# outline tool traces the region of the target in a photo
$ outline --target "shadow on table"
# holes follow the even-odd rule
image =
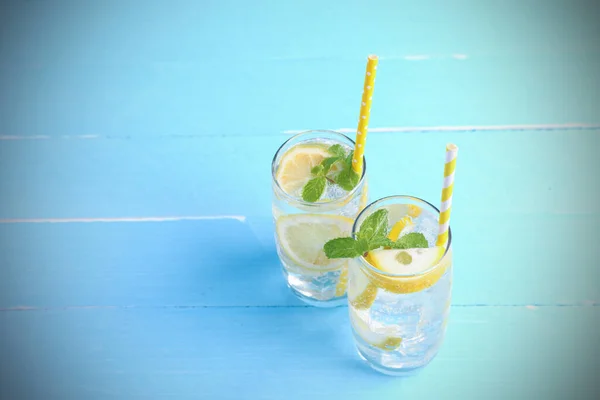
[[[195,251],[191,254],[204,261],[193,277],[205,291],[203,305],[214,307],[215,313],[226,306],[230,320],[218,322],[221,324],[232,324],[231,329],[219,336],[217,332],[211,335],[217,341],[216,346],[223,340],[234,341],[222,344],[234,358],[237,351],[253,357],[257,368],[311,369],[311,371],[327,370],[330,374],[332,369],[370,375],[376,374],[360,358],[356,352],[349,324],[347,307],[324,309],[309,306],[297,299],[285,284],[275,246],[274,240],[268,240],[267,236],[272,236],[272,221],[264,219],[252,224],[229,224],[235,231],[218,230],[204,240],[209,240],[218,247],[218,256],[207,263],[204,252]]]
[[[281,269],[273,240],[269,241],[264,238],[273,233],[270,221],[262,221],[259,225],[260,234],[256,233],[256,228],[245,222],[230,220],[198,224],[193,234],[193,240],[188,241],[184,259],[178,261],[187,273],[177,279],[183,280],[179,285],[190,291],[189,296],[193,305],[218,306],[284,306],[302,304],[289,291],[282,276]]]

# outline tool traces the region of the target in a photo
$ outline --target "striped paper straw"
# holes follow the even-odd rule
[[[442,246],[446,244],[448,240],[448,232],[450,224],[450,219],[452,200],[455,170],[458,147],[453,144],[447,144],[446,149],[446,154],[444,172],[444,178],[441,202],[440,211],[438,236],[436,246]]]
[[[353,170],[360,176],[362,174],[364,150],[367,135],[369,119],[376,73],[378,61],[378,57],[375,55],[369,55],[368,58],[364,83],[360,112],[359,121],[356,136],[356,145],[354,152],[352,163]]]

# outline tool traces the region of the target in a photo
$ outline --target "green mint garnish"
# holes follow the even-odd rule
[[[347,191],[351,191],[358,183],[360,178],[352,168],[352,162],[353,150],[348,154],[345,153],[343,145],[336,144],[329,147],[328,152],[333,156],[325,158],[319,165],[312,168],[311,172],[314,178],[307,182],[302,191],[302,197],[305,202],[317,202],[324,192],[328,180],[334,184],[338,184],[342,188]],[[335,163],[339,163],[339,172],[333,176],[329,176],[330,169]]]
[[[362,255],[367,252],[383,247],[388,247],[394,249],[427,248],[428,243],[424,235],[421,233],[412,232],[400,237],[397,241],[393,241],[387,238],[388,230],[388,211],[385,209],[380,209],[367,217],[361,225],[359,230],[356,235],[357,239],[349,237],[333,239],[324,244],[324,250],[327,257],[331,259],[336,258],[354,258]]]
[[[390,247],[394,249],[399,249],[422,248],[428,248],[428,243],[426,239],[423,234],[419,233],[412,232],[402,236],[395,242],[390,241],[391,243]]]
[[[316,202],[320,198],[324,191],[326,186],[326,178],[323,176],[318,176],[310,180],[304,187],[302,193],[302,197],[305,201],[310,202]]]
[[[354,153],[354,150],[351,150],[347,156],[345,156],[344,162],[348,168],[351,168],[352,166],[352,161]]]
[[[357,239],[363,239],[370,243],[377,239],[385,238],[387,234],[388,228],[388,211],[385,209],[380,209],[367,217],[362,223],[359,230],[357,234]]]
[[[355,151],[351,151],[343,160],[344,169],[338,174],[337,178],[336,183],[345,190],[348,191],[352,190],[358,183],[361,177],[352,169],[352,160],[354,152]]]
[[[329,157],[323,160],[321,164],[321,165],[323,168],[323,174],[327,174],[333,165],[334,164],[340,160],[340,157],[333,156],[335,157]]]
[[[344,238],[339,238],[328,241],[324,246],[324,250],[328,258],[355,258],[358,251],[358,242],[349,236]]]
[[[358,184],[359,178],[358,174],[354,170],[350,169],[344,169],[337,175],[336,179],[336,183],[346,191],[350,191]]]
[[[324,166],[320,164],[316,166],[311,169],[311,173],[314,175],[321,175],[324,169]]]
[[[369,243],[369,249],[367,250],[374,250],[382,247],[393,248],[394,245],[395,247],[395,242],[390,239],[386,237],[376,237],[370,242]]]
[[[342,145],[338,144],[336,144],[329,147],[328,150],[333,156],[340,157],[344,157],[347,155],[346,154]]]

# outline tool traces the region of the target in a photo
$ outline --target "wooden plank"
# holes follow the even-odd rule
[[[0,398],[91,399],[174,398],[251,399],[542,398],[594,399],[600,397],[597,328],[600,321],[599,252],[595,239],[599,219],[600,180],[598,92],[600,88],[596,14],[587,2],[509,1],[493,4],[470,1],[283,2],[274,0],[145,2],[129,1],[84,2],[55,0],[0,3],[0,132],[0,360]],[[372,126],[367,155],[372,198],[403,192],[436,202],[439,196],[441,149],[450,140],[461,146],[453,218],[456,271],[449,337],[439,357],[416,378],[401,380],[377,375],[362,364],[353,350],[345,309],[320,310],[303,306],[284,286],[275,255],[270,217],[270,161],[275,150],[289,135],[281,132],[316,127],[353,130],[365,55],[372,52],[382,56]],[[459,132],[457,126],[475,126],[477,132]]]
[[[2,27],[23,39],[45,43],[37,52],[32,48],[18,47],[18,41],[6,42],[7,49],[17,55],[14,61],[60,61],[70,58],[85,61],[104,59],[128,61],[135,60],[206,60],[206,56],[260,58],[266,55],[297,57],[361,57],[376,46],[375,51],[396,51],[412,54],[423,49],[436,55],[451,49],[482,53],[494,52],[504,55],[524,54],[571,53],[597,49],[593,40],[598,32],[594,17],[594,6],[587,1],[508,0],[501,3],[483,4],[476,0],[459,0],[450,4],[442,0],[427,0],[417,3],[407,0],[377,0],[370,3],[353,0],[343,3],[337,0],[324,5],[317,0],[290,3],[273,0],[257,0],[251,3],[234,0],[212,1],[178,0],[169,5],[159,0],[147,0],[142,19],[138,3],[134,0],[91,2],[81,2],[74,0],[56,0],[40,2],[12,1],[3,2],[2,9],[15,22]],[[69,33],[78,30],[80,37],[71,37]],[[500,36],[498,29],[505,29]]]
[[[484,6],[473,0],[450,5],[443,1],[404,2],[392,1],[348,4],[333,0],[326,8],[318,0],[281,3],[273,0],[216,2],[180,1],[175,5],[154,1],[146,2],[142,19],[136,1],[82,2],[81,1],[7,2],[1,11],[11,23],[4,26],[3,61],[0,65],[0,136],[115,136],[243,134],[260,134],[312,127],[354,127],[356,121],[366,54],[377,53],[381,58],[371,126],[477,125],[599,123],[598,104],[600,58],[593,38],[600,36],[592,13],[579,13],[577,4],[510,1]]]
[[[536,309],[521,307],[452,307],[447,339],[438,357],[419,375],[406,379],[391,378],[377,374],[364,365],[354,350],[345,309],[321,310],[310,308],[257,308],[185,309],[159,308],[110,309],[94,308],[42,311],[0,312],[0,356],[10,363],[0,370],[2,384],[0,392],[2,398],[43,398],[130,399],[146,398],[275,399],[338,398],[357,399],[376,398],[381,400],[402,398],[447,399],[481,398],[494,399],[568,398],[578,400],[599,398],[600,390],[595,374],[599,367],[597,327],[600,322],[600,307],[544,307]]]
[[[279,135],[273,137],[191,138],[144,140],[64,140],[0,141],[0,192],[10,194],[0,198],[0,219],[29,218],[74,218],[203,215],[237,215],[266,217],[270,215],[271,189],[270,163],[277,149],[290,135]],[[600,169],[600,161],[594,149],[600,148],[600,131],[571,130],[542,132],[464,132],[370,133],[367,145],[367,168],[372,199],[393,194],[412,194],[439,203],[444,149],[447,142],[453,142],[460,146],[452,221],[458,223],[466,218],[498,215],[597,214],[597,200],[600,196],[600,182],[592,173]]]
[[[121,223],[74,223],[0,224],[0,308],[87,306],[191,306],[269,306],[300,305],[285,286],[274,246],[272,221],[254,226],[251,219],[244,222],[226,219],[214,220]],[[503,215],[497,218],[467,219],[456,218],[454,242],[455,278],[453,304],[480,305],[600,304],[600,272],[596,262],[600,256],[594,240],[600,217],[507,218]]]
[[[270,60],[230,61],[216,66],[211,62],[138,62],[134,63],[112,62],[73,63],[33,67],[10,64],[0,67],[0,83],[6,90],[0,99],[0,131],[3,137],[114,137],[244,135],[274,134],[289,129],[356,127],[365,62],[362,57],[355,60]],[[370,127],[403,127],[529,124],[538,125],[580,123],[600,125],[597,94],[600,89],[600,80],[595,72],[600,69],[600,57],[562,55],[507,57],[472,56],[468,59],[388,60],[381,56]]]
[[[187,138],[175,140],[5,141],[0,147],[0,192],[11,194],[1,198],[0,255],[2,259],[0,305],[4,307],[30,306],[127,305],[298,305],[283,286],[273,244],[269,161],[276,148],[287,136],[271,137],[212,138],[203,141]],[[461,146],[452,219],[457,269],[455,301],[459,304],[571,304],[600,301],[598,269],[594,267],[599,251],[593,242],[598,221],[596,199],[600,197],[600,183],[590,172],[600,169],[600,160],[596,156],[600,135],[593,131],[567,131],[563,132],[429,133],[372,133],[367,150],[378,157],[367,161],[372,198],[398,193],[415,194],[437,203],[441,171],[440,150],[448,140]],[[76,221],[103,218],[121,223],[84,225]],[[38,220],[59,223],[50,225],[27,225]],[[189,215],[197,220],[176,221]]]

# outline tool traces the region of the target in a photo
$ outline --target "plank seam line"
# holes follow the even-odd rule
[[[468,60],[469,55],[462,53],[454,53],[452,54],[410,54],[400,55],[378,56],[379,60],[393,61],[396,60],[414,61],[435,60],[444,60],[448,59],[459,60]],[[275,61],[310,61],[335,60],[337,57],[327,56],[277,56],[269,58]]]
[[[522,125],[497,125],[449,126],[407,127],[402,126],[394,127],[389,127],[369,128],[369,133],[424,133],[447,132],[485,132],[506,131],[510,132],[531,131],[553,131],[570,129],[571,130],[600,130],[600,124],[571,123],[567,124],[544,124]],[[120,139],[122,140],[141,139],[149,138],[154,139],[158,138],[163,139],[167,138],[176,139],[189,139],[213,137],[237,137],[242,135],[205,134],[207,135],[191,134],[159,134],[157,135],[141,135],[137,136],[127,135],[62,135],[58,136],[44,135],[0,135],[0,141],[20,141],[53,140],[61,139],[68,140]],[[306,131],[311,129],[297,129],[295,130],[285,130],[277,133],[287,135],[292,135]],[[334,130],[343,133],[354,133],[356,128],[339,128]],[[256,134],[255,137],[274,136],[267,134]]]
[[[93,218],[44,218],[0,219],[0,224],[34,223],[105,223],[128,222],[160,222],[183,221],[194,221],[217,220],[236,220],[243,223],[246,223],[246,216],[238,215],[216,215],[212,216],[174,216],[152,217],[115,217]]]
[[[260,309],[311,308],[315,306],[305,305],[250,305],[244,306],[240,305],[224,306],[194,305],[175,305],[153,306],[143,306],[129,305],[125,306],[103,305],[98,306],[73,306],[51,307],[20,306],[0,308],[0,312],[29,311],[58,311],[81,310],[101,310],[110,309],[114,310],[121,309],[249,309],[253,308]],[[552,307],[567,308],[600,307],[600,302],[588,301],[590,302],[572,303],[541,304],[454,304],[450,307],[461,308],[526,308],[532,310],[539,308],[554,308]]]
[[[368,128],[369,133],[414,133],[437,132],[479,132],[502,131],[550,131],[570,129],[577,130],[600,130],[600,124],[570,123],[567,124],[541,124],[519,125],[487,125],[455,126],[451,125],[447,126],[411,127],[405,127],[401,126],[395,127]],[[354,133],[357,128],[339,128],[333,130],[343,133]],[[288,134],[295,134],[304,132],[308,129],[302,130],[285,130],[281,133]]]

